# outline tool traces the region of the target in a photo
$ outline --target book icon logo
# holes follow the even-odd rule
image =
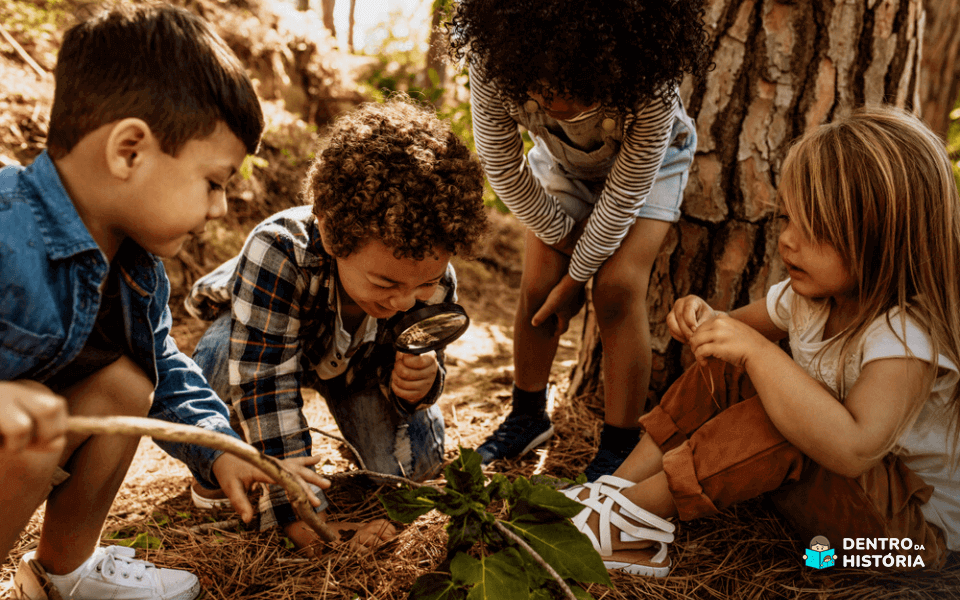
[[[837,557],[828,539],[824,536],[817,535],[811,540],[808,548],[802,558],[804,559],[806,565],[814,568],[821,569],[827,568],[835,565]]]

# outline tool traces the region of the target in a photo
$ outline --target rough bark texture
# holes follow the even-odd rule
[[[945,136],[949,122],[948,112],[960,97],[960,3],[955,0],[924,0],[926,19],[921,66],[921,73],[919,91],[920,98],[919,103],[920,112],[935,132]]]
[[[781,162],[791,141],[804,131],[864,104],[889,103],[917,111],[944,130],[959,82],[957,52],[960,41],[959,0],[809,0],[788,2],[772,0],[712,0],[707,7],[715,68],[699,81],[685,80],[680,91],[687,110],[697,123],[698,149],[685,195],[682,219],[667,236],[651,277],[648,304],[654,353],[650,395],[656,399],[690,361],[689,352],[671,339],[665,320],[675,299],[691,293],[702,296],[716,309],[727,310],[761,297],[771,285],[786,276],[777,252],[778,227],[771,217]],[[586,316],[580,359],[571,376],[570,393],[575,396],[595,393],[601,388],[600,341],[592,314]]]

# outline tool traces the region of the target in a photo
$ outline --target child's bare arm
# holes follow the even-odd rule
[[[930,365],[918,359],[904,358],[891,358],[873,361],[864,365],[859,378],[842,404],[787,356],[783,355],[793,368],[790,372],[778,373],[769,360],[756,360],[757,367],[748,367],[748,372],[773,423],[784,436],[808,456],[829,470],[848,477],[857,477],[882,458],[882,453],[897,428],[908,416],[917,399],[922,397],[924,379],[930,372]]]
[[[698,360],[713,356],[745,367],[770,419],[784,437],[808,456],[829,470],[848,477],[857,477],[876,462],[899,424],[906,419],[914,402],[922,395],[924,378],[929,375],[930,364],[918,359],[888,358],[867,363],[863,368],[860,376],[842,404],[818,381],[810,376],[774,343],[764,338],[759,332],[728,316],[721,315],[700,327],[691,339],[691,345]]]

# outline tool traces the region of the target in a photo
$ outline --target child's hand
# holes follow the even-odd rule
[[[389,521],[382,519],[377,519],[368,523],[334,522],[327,521],[325,512],[318,515],[342,540],[349,535],[349,547],[353,550],[364,553],[368,553],[380,546],[396,538],[397,534],[396,528]],[[318,541],[319,537],[311,528],[301,521],[297,521],[284,527],[284,532],[298,549],[308,548]],[[316,556],[316,552],[312,548],[306,553],[311,557]]]
[[[584,290],[585,282],[579,282],[573,279],[569,274],[565,274],[558,284],[551,291],[547,298],[532,318],[531,323],[533,327],[537,327],[546,322],[551,315],[557,315],[557,326],[552,335],[559,336],[566,332],[572,318],[582,309],[585,299]]]
[[[668,327],[673,338],[684,344],[688,344],[691,337],[697,330],[699,326],[720,313],[714,310],[700,297],[693,295],[688,295],[676,301],[667,318]]]
[[[439,368],[435,353],[427,353],[419,355],[414,355],[401,352],[397,352],[391,378],[391,389],[396,396],[412,404],[416,404],[425,397],[432,387],[436,378]]]
[[[65,399],[55,394],[48,387],[36,382],[21,379],[21,381],[0,381],[0,454],[17,453],[27,450],[44,453],[62,453],[66,443],[66,424],[68,413]]]
[[[223,453],[213,463],[213,471],[222,490],[228,497],[234,509],[244,522],[249,522],[253,517],[254,512],[246,493],[256,482],[275,483],[275,481],[253,465],[229,453]],[[305,481],[326,490],[330,486],[330,482],[321,476],[311,467],[321,460],[322,456],[293,457],[282,461],[285,467],[298,475]],[[321,502],[310,488],[305,488],[309,500],[313,506],[319,506]]]
[[[698,361],[703,365],[708,357],[715,357],[739,367],[744,367],[750,357],[774,344],[752,327],[724,313],[717,313],[715,317],[709,319],[701,324],[689,339],[690,347]]]

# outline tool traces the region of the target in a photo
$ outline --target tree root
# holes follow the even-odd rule
[[[70,416],[67,421],[68,431],[84,435],[117,435],[146,436],[167,441],[197,444],[229,453],[257,467],[283,487],[298,517],[327,542],[337,541],[340,537],[317,516],[305,492],[306,484],[300,476],[287,469],[279,460],[256,451],[252,446],[233,437],[194,426],[172,423],[149,418],[115,416],[103,417],[88,417]]]

